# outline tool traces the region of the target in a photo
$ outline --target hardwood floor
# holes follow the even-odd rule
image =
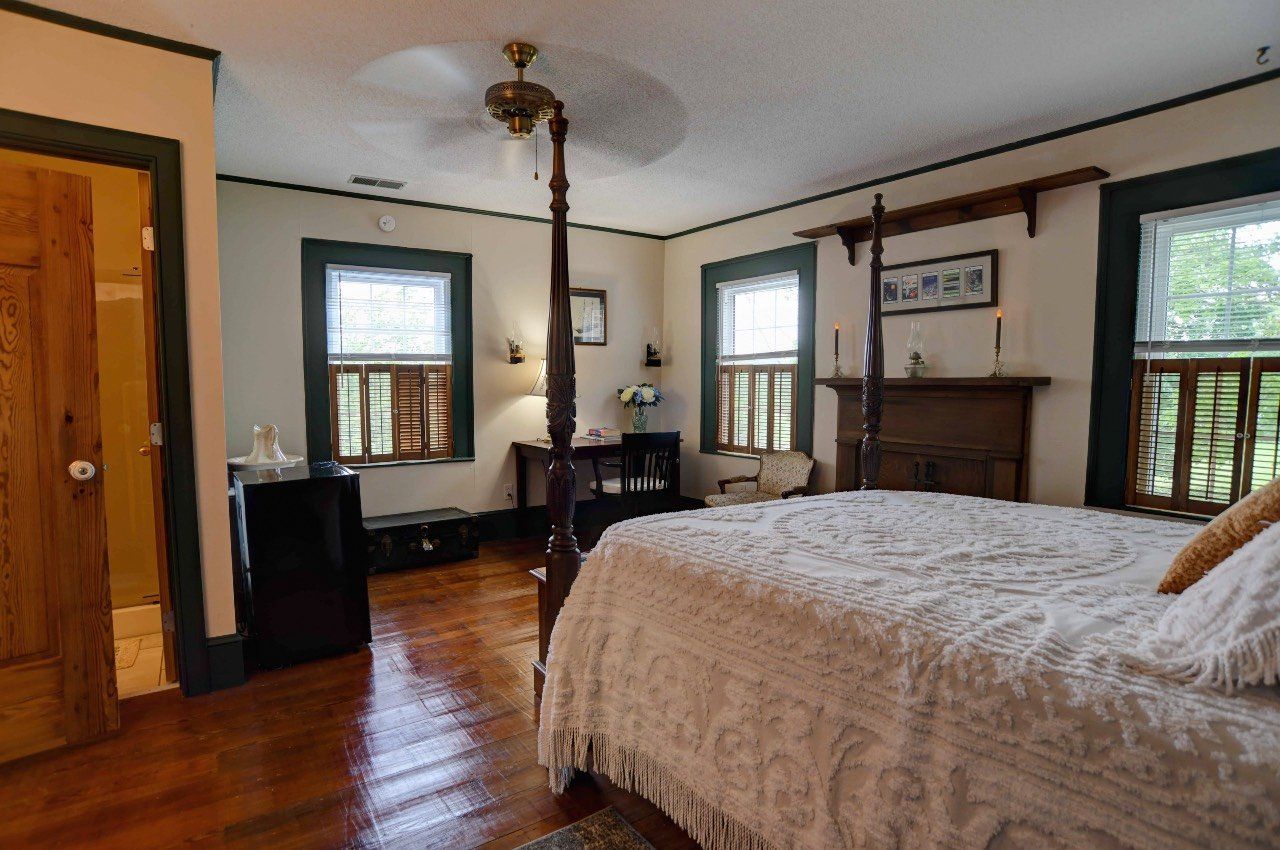
[[[526,570],[542,564],[542,540],[483,544],[481,559],[460,564],[370,577],[374,641],[368,651],[257,675],[242,687],[188,700],[172,690],[122,702],[120,731],[109,739],[0,766],[0,846],[166,847],[184,843],[206,846],[513,848],[612,804],[660,850],[696,848],[696,844],[650,803],[586,777],[559,798],[549,793],[545,770],[537,765],[531,666],[536,648],[536,589]]]

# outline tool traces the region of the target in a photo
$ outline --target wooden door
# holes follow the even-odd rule
[[[104,512],[100,474],[78,481],[69,468],[74,461],[86,461],[99,470],[102,463],[95,345],[94,278],[90,179],[31,167],[0,166],[0,761],[102,735],[118,726]]]
[[[140,271],[143,284],[143,307],[148,397],[148,419],[154,425],[161,422],[161,390],[159,378],[158,329],[157,315],[158,299],[155,281],[154,224],[152,209],[151,175],[141,171],[138,175],[142,232],[151,234],[149,240],[144,239]],[[152,506],[155,516],[155,542],[159,597],[162,619],[164,670],[166,682],[177,681],[175,642],[175,626],[169,577],[167,527],[163,453],[166,447],[152,443],[139,449],[149,455],[152,484]]]

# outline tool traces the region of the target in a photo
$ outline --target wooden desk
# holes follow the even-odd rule
[[[551,443],[535,439],[529,440],[514,441],[512,446],[516,453],[516,507],[523,510],[528,504],[528,488],[527,460],[538,459],[543,470],[548,466]],[[573,460],[587,460],[618,456],[620,452],[621,437],[599,440],[575,436],[572,440]]]

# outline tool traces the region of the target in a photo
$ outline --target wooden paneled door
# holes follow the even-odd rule
[[[0,166],[0,761],[99,736],[118,727],[104,509],[99,470],[102,465],[95,343],[94,275],[90,179],[84,177],[31,167]]]

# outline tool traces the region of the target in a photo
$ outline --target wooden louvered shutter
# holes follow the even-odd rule
[[[393,367],[389,365],[368,365],[363,367],[364,371],[367,434],[365,456],[368,463],[386,462],[396,460],[393,391]]]
[[[796,414],[794,395],[797,371],[797,367],[793,364],[773,368],[770,409],[771,437],[770,446],[775,452],[794,449],[795,418]]]
[[[1255,358],[1252,365],[1248,398],[1249,426],[1242,461],[1241,497],[1267,484],[1280,474],[1280,357]]]
[[[1187,454],[1184,510],[1199,514],[1217,514],[1239,498],[1239,479],[1247,399],[1247,376],[1250,362],[1248,358],[1188,359],[1188,379],[1191,389],[1190,407],[1186,415]]]
[[[424,418],[427,434],[427,457],[432,458],[443,458],[453,456],[452,416],[452,399],[451,395],[452,371],[450,365],[433,365],[424,367],[424,386],[425,408]]]
[[[415,365],[409,366],[396,365],[393,370],[395,385],[395,422],[396,456],[398,460],[425,459],[423,380],[423,367]]]
[[[1241,480],[1246,413],[1258,405],[1250,400],[1249,358],[1196,358],[1134,361],[1132,384],[1127,504],[1207,515],[1217,514],[1241,496]],[[1280,382],[1269,378],[1264,383],[1272,392],[1280,390]]]
[[[332,452],[335,459],[343,463],[363,463],[365,459],[365,437],[367,433],[365,398],[363,370],[358,366],[332,364],[329,368],[330,375],[331,431],[333,443]]]

